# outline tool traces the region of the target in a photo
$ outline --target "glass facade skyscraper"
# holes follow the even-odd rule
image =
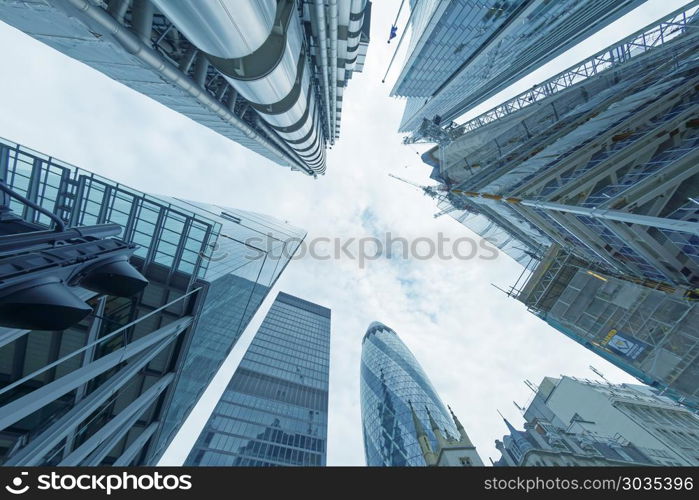
[[[459,126],[444,130],[439,144],[423,155],[440,187],[431,186],[442,210],[531,270],[521,275],[509,293],[555,329],[649,385],[694,408],[699,408],[699,288],[699,162],[699,132],[695,118],[699,112],[699,90],[695,84],[699,65],[695,55],[699,50],[699,1],[686,5]]]
[[[399,131],[415,132],[421,125],[424,119],[448,122],[454,119],[552,59],[641,4],[644,0],[516,0],[504,2],[497,0],[412,0],[409,23],[411,33],[407,56],[391,95],[408,98]]]
[[[240,466],[324,466],[326,462],[328,407],[329,351],[331,310],[293,296],[280,292],[268,313],[186,460],[185,465]]]
[[[274,219],[254,213],[160,197],[154,197],[8,141],[0,140],[0,178],[16,192],[62,218],[68,227],[112,223],[122,226],[121,239],[140,245],[131,261],[150,282],[139,295],[126,298],[108,296],[77,288],[76,293],[94,309],[84,320],[62,331],[0,329],[0,463],[7,465],[149,465],[157,462],[303,239],[304,232]],[[31,230],[46,229],[49,217],[12,199],[1,209],[0,234],[12,234],[12,228],[22,223]]]
[[[368,466],[426,466],[418,440],[411,410],[411,404],[417,417],[425,428],[431,428],[430,415],[447,437],[458,438],[459,433],[449,413],[416,358],[393,330],[377,321],[369,326],[362,342],[360,381],[361,411],[366,462]],[[431,433],[429,437],[433,449],[438,449],[438,443]]]

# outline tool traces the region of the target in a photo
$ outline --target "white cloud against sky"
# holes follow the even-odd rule
[[[387,231],[406,238],[446,236],[452,239],[474,235],[450,217],[433,218],[435,203],[413,188],[388,177],[388,172],[427,184],[429,171],[412,148],[403,146],[397,130],[404,102],[389,98],[391,79],[380,83],[395,45],[385,43],[400,0],[376,0],[373,5],[371,42],[364,73],[354,75],[344,95],[341,139],[328,155],[328,174],[316,180],[276,165],[221,136],[1,23],[0,30],[3,70],[0,80],[0,135],[145,192],[209,202],[269,214],[308,230],[308,237],[345,238],[371,236]],[[446,404],[450,404],[466,427],[484,460],[498,457],[493,441],[506,433],[497,408],[516,426],[523,422],[512,400],[523,406],[532,394],[522,380],[538,383],[543,376],[567,375],[593,378],[589,364],[601,370],[611,382],[631,382],[633,378],[571,341],[526,311],[523,305],[498,291],[491,282],[505,288],[513,283],[522,269],[503,254],[495,260],[375,260],[361,269],[350,259],[319,261],[308,258],[291,262],[270,299],[278,289],[332,308],[332,328],[328,465],[364,465],[359,402],[359,363],[362,337],[368,324],[377,319],[393,328],[415,354]],[[478,107],[480,113],[688,2],[656,0],[649,2],[516,85]],[[167,454],[166,464],[181,464],[254,332],[249,328]]]

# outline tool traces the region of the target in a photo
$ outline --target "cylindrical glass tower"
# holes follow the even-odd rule
[[[425,428],[434,450],[438,446],[431,429],[428,411],[443,433],[456,438],[459,434],[447,410],[417,360],[393,330],[375,321],[369,327],[363,339],[360,379],[361,409],[366,462],[368,466],[426,466],[417,438],[409,402]]]

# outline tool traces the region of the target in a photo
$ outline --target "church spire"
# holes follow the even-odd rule
[[[471,441],[467,434],[465,429],[449,405],[448,408],[453,419],[460,436],[460,443],[469,446],[473,446]]]
[[[425,461],[428,466],[436,465],[436,458],[424,428],[421,422],[417,416],[410,400],[407,402],[409,404],[418,442]]]
[[[436,439],[438,444],[438,448],[441,449],[448,445],[448,442],[446,438],[443,434],[437,423],[433,418],[432,415],[427,406],[425,406],[428,416],[431,428]]]

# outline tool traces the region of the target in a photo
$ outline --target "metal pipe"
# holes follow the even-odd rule
[[[262,46],[272,31],[277,9],[277,0],[232,0],[196,1],[152,0],[161,12],[197,47],[208,54],[221,58],[238,58],[250,54]]]
[[[111,0],[109,4],[108,9],[109,14],[113,16],[117,21],[121,23],[129,7],[130,0]]]
[[[122,368],[86,397],[77,403],[66,413],[36,436],[23,448],[9,458],[3,465],[8,466],[40,466],[47,450],[50,450],[65,438],[70,436],[81,423],[85,415],[90,415],[106,401],[134,379],[134,376],[156,356],[172,343],[173,338],[164,341],[133,358]]]
[[[565,205],[552,202],[521,200],[522,205],[545,210],[551,210],[596,218],[647,226],[674,231],[686,232],[692,234],[699,235],[699,223],[687,221],[637,214],[610,209],[596,208],[591,208],[576,206]]]
[[[166,339],[176,337],[192,323],[192,317],[186,317],[169,324],[142,337],[111,353],[104,356],[84,367],[79,368],[3,406],[0,416],[0,429],[4,429],[15,423],[67,393],[79,387],[112,368]],[[11,384],[13,388],[19,385],[18,381]],[[26,377],[21,380],[26,382]]]
[[[77,227],[67,229],[61,232],[49,230],[43,231],[36,231],[0,236],[0,254],[13,251],[17,251],[20,248],[25,248],[37,245],[51,243],[58,241],[75,238],[84,238],[89,236],[100,237],[116,236],[122,232],[122,227],[118,224],[112,223],[98,225]]]
[[[254,119],[257,126],[267,133],[271,140],[272,140],[281,148],[288,154],[291,156],[297,157],[298,153],[289,147],[290,146],[281,139],[277,137],[276,133],[268,126],[264,120],[258,116]],[[315,175],[314,172],[304,165],[304,171],[310,175]],[[298,162],[301,164],[305,163],[298,157]]]
[[[326,39],[327,37],[326,29],[325,6],[324,0],[315,0],[316,14],[318,26],[318,36],[319,44],[318,48],[320,57],[323,92],[324,96],[326,113],[327,134],[329,137],[331,133],[330,124],[330,103],[328,83],[328,68],[327,45]]]
[[[146,45],[151,46],[152,42],[151,37],[154,12],[154,7],[150,0],[133,0],[132,17],[132,26],[134,31],[137,35]]]
[[[234,5],[240,9],[233,9],[230,0],[196,3],[154,0],[166,16],[189,40],[197,42],[199,49],[206,53],[209,61],[250,104],[255,110],[299,156],[301,162],[317,172],[319,167],[306,159],[303,152],[313,145],[319,143],[322,132],[315,124],[315,98],[311,93],[311,70],[305,50],[303,30],[293,2],[271,2],[267,0],[237,0]],[[225,37],[225,30],[236,32],[236,37],[255,40],[256,50],[252,47],[223,50],[216,42]],[[225,21],[218,18],[223,15],[223,6],[226,13]],[[275,19],[269,19],[273,12]]]
[[[44,208],[18,193],[11,188],[2,180],[0,180],[0,190],[19,201],[25,205],[49,217],[55,224],[55,232],[65,232],[65,223],[61,218],[52,212],[45,208]]]
[[[418,10],[415,4],[411,10],[411,11],[408,19],[402,32],[397,45],[392,56],[383,78],[381,82],[384,83],[392,66],[395,59],[402,44],[404,37],[407,32],[412,20],[414,13]]]
[[[361,36],[361,32],[364,21],[364,13],[366,6],[366,0],[351,0],[350,13],[350,20],[348,25],[347,56],[349,58],[350,53],[357,50]],[[356,63],[356,55],[355,58],[355,62],[346,65],[346,70],[353,70]],[[353,16],[357,18],[354,21],[352,18]]]
[[[208,69],[209,63],[204,53],[200,52],[194,63],[193,79],[196,84],[205,89],[206,80]]]
[[[125,467],[131,464],[134,459],[142,450],[145,445],[155,432],[160,424],[159,420],[150,424],[124,451],[114,462],[112,465],[115,467]]]
[[[111,442],[113,447],[134,424],[137,420],[172,382],[174,378],[174,373],[170,372],[158,380],[100,428],[91,434],[89,438],[60,462],[58,466],[75,466],[79,465],[104,442]],[[97,465],[101,460],[94,460],[98,463],[91,463],[88,458],[86,465]],[[101,450],[105,455],[112,449]]]
[[[337,47],[338,25],[338,13],[337,0],[329,0],[329,10],[330,14],[329,19],[330,47],[331,68],[330,75],[331,103],[332,109],[330,110],[331,116],[331,136],[330,138],[331,144],[334,144],[336,135],[336,121],[337,99]]]
[[[199,51],[192,45],[181,60],[179,64],[179,68],[184,74],[188,73]]]
[[[641,225],[674,231],[679,231],[699,235],[699,223],[690,221],[645,215],[604,208],[592,208],[567,205],[553,202],[526,200],[514,197],[508,197],[493,194],[465,191],[454,189],[450,192],[472,198],[480,198],[500,202],[531,207],[542,210],[548,210],[602,219]]]
[[[292,158],[285,154],[274,144],[258,133],[241,119],[233,114],[223,105],[217,101],[175,66],[161,56],[157,51],[145,44],[132,32],[119,23],[103,9],[92,4],[87,0],[65,0],[71,5],[107,31],[128,52],[159,73],[167,80],[173,83],[191,95],[226,122],[240,130],[246,137],[256,142],[279,158],[283,163],[296,164]]]

